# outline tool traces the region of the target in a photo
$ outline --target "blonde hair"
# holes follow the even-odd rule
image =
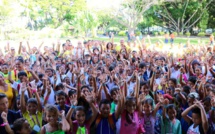
[[[58,109],[55,105],[47,104],[44,109],[45,111],[45,116],[47,112],[50,112],[55,114],[58,115]]]

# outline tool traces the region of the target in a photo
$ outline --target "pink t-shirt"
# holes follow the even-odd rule
[[[126,120],[126,110],[124,110],[121,116],[121,123],[120,134],[124,134],[128,133],[129,134],[137,134],[138,132],[139,124],[138,111],[135,111],[133,114],[133,120],[131,124],[129,124]]]

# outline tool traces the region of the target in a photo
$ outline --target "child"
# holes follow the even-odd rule
[[[139,123],[138,112],[136,108],[137,107],[136,102],[136,98],[134,97],[126,97],[125,108],[126,109],[122,112],[121,117],[121,123],[120,134],[124,134],[127,133],[132,134],[136,134],[138,131],[139,127]]]
[[[154,110],[153,109],[153,100],[151,99],[146,99],[142,101],[142,109],[139,110],[141,110],[140,113],[140,117],[142,117],[142,119],[140,119],[140,124],[143,124],[143,128],[144,128],[146,132],[143,134],[154,134],[155,132],[154,133],[154,129],[156,114],[161,104],[160,101],[156,106]]]
[[[209,127],[206,115],[206,113],[202,104],[198,101],[196,103],[192,105],[184,111],[183,110],[182,116],[186,122],[188,122],[190,125],[189,130],[188,128],[187,134],[194,134],[192,133],[199,134],[206,134],[208,130]],[[192,117],[188,116],[188,114],[192,109]]]
[[[56,92],[55,95],[55,100],[57,104],[58,109],[59,111],[64,110],[65,112],[65,114],[67,114],[70,108],[67,104],[66,106],[66,100],[67,96],[65,92],[61,90],[60,90]]]
[[[32,131],[31,127],[30,126],[30,125],[27,120],[23,118],[20,118],[16,120],[13,124],[13,130],[15,134],[33,134]]]
[[[24,94],[27,89],[26,83],[22,82],[24,83],[21,83],[21,111],[23,115],[24,118],[28,121],[30,125],[33,130],[34,131],[38,133],[40,132],[40,128],[42,125],[42,107],[40,101],[39,95],[38,95],[37,91],[35,92],[36,98],[37,99],[33,98],[28,99],[27,104],[27,108],[25,102]],[[34,93],[33,91],[32,93]]]
[[[168,104],[169,102],[166,98],[164,101],[163,114],[163,116],[161,124],[161,133],[164,134],[170,133],[173,134],[182,134],[181,125],[180,121],[177,119],[176,118],[176,114],[177,114],[174,104]],[[167,112],[167,117],[166,115]]]
[[[110,114],[110,109],[111,105],[109,101],[106,99],[100,101],[99,108],[100,112],[99,115],[98,113],[95,121],[96,133],[99,134],[115,134],[116,132],[115,133],[116,129],[116,126],[115,125],[118,119],[121,112],[121,106],[123,99],[122,99],[120,94],[118,94],[118,100],[122,100],[118,102],[117,110],[112,114]]]
[[[59,115],[57,107],[53,105],[46,105],[45,108],[45,118],[48,123],[42,127],[41,132],[41,134],[65,134],[66,131],[69,131],[70,127],[68,122],[67,121],[65,117],[65,112],[63,111],[61,111],[61,122],[58,121],[58,115]]]
[[[16,100],[14,104],[14,111],[18,112],[19,114],[20,112],[20,116],[22,116],[21,111],[21,103],[20,105],[21,101],[21,97],[19,94],[16,98]],[[24,99],[27,104],[28,99],[26,95],[24,95]]]
[[[116,94],[118,90],[121,90],[116,86],[114,87],[110,90],[110,94],[113,101],[111,104],[111,111],[109,112],[114,113],[116,111],[118,99],[117,101],[117,95]]]
[[[4,126],[7,133],[8,134],[35,134],[30,132],[32,132],[31,129],[30,125],[26,119],[22,118],[18,118],[18,119],[14,121],[13,126],[13,130],[11,129],[9,124],[7,123],[3,123],[5,124]],[[8,122],[7,117],[7,113],[3,112],[1,114],[1,118],[2,118],[4,122]]]
[[[88,120],[86,120],[86,114],[83,106],[76,106],[77,104],[77,98],[75,96],[77,95],[73,95],[70,100],[72,105],[66,117],[69,123],[70,123],[71,131],[72,132],[75,134],[90,134],[90,127],[91,125],[94,121],[98,113],[98,112],[94,104],[93,103],[95,97],[90,93],[90,94],[85,95],[86,100],[87,100],[91,107],[93,113],[90,119]],[[75,121],[72,121],[72,118],[71,118],[74,108],[75,110]]]
[[[215,115],[214,117],[215,113],[215,100],[214,97],[211,101],[211,105],[212,105],[211,109],[209,113],[209,117],[208,121],[209,125],[209,129],[208,134],[210,134],[215,133],[215,117],[214,119]]]

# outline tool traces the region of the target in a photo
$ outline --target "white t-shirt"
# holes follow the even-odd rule
[[[18,91],[18,93],[20,96],[22,91],[20,90],[20,86],[18,90],[18,86],[20,83],[14,81],[12,85],[11,86],[14,90]],[[42,84],[42,83],[43,82],[39,81],[35,84],[38,86]],[[23,93],[29,98],[28,92],[27,90]]]
[[[130,84],[128,86],[127,92],[127,96],[130,96],[131,94],[132,92],[133,94],[135,83],[136,82],[132,83],[134,82],[130,82]]]
[[[178,75],[180,74],[180,70],[176,70],[173,68],[171,68],[171,78],[173,78],[177,79]]]
[[[198,126],[194,128],[194,124],[192,124],[189,128],[187,132],[187,134],[200,134],[199,128],[199,124]]]
[[[156,80],[155,78],[155,83],[158,85],[160,85],[161,81],[161,78],[157,78]]]
[[[54,98],[55,94],[53,88],[51,88],[51,92],[48,99],[47,104],[55,104],[55,99]],[[46,97],[47,93],[48,93],[46,89],[45,92],[44,97]]]

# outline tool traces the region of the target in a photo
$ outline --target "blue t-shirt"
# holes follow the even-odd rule
[[[108,118],[102,118],[96,129],[96,133],[99,134],[115,134],[115,130],[112,129],[108,121]],[[117,121],[115,117],[115,113],[113,113],[112,116],[114,123],[115,125]]]
[[[65,105],[65,109],[61,109],[59,105],[57,106],[59,111],[64,110],[65,112],[65,116],[67,114],[70,108],[68,105]]]
[[[9,125],[10,123],[11,128],[13,124],[16,119],[21,118],[20,113],[19,112],[15,112],[11,110],[8,110],[7,118]],[[4,126],[0,126],[0,133],[3,134],[7,134],[7,133]],[[3,124],[3,120],[0,116],[0,124]]]
[[[183,119],[185,118],[181,118],[181,122],[182,130],[183,132],[187,132],[190,125]],[[187,104],[183,106],[182,104],[182,111],[183,111],[187,108],[189,107],[188,102]],[[190,111],[188,114],[188,116],[192,117],[190,116],[192,116],[192,112]]]

